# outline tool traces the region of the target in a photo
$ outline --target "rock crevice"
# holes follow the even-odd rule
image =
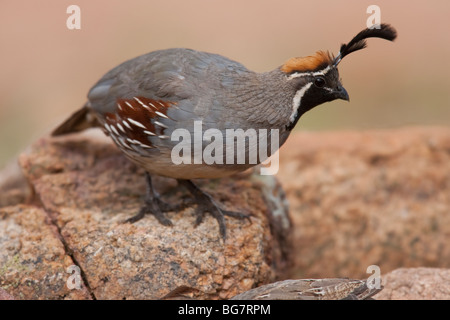
[[[145,188],[144,172],[126,159],[109,141],[94,135],[79,135],[62,139],[43,138],[36,142],[18,160],[28,183],[33,188],[34,202],[19,213],[15,211],[19,206],[3,207],[3,222],[18,218],[32,220],[27,208],[34,210],[45,216],[45,227],[52,230],[53,240],[59,242],[61,258],[80,268],[84,298],[99,299],[158,299],[180,286],[188,286],[196,289],[194,298],[226,299],[255,286],[273,281],[286,271],[289,264],[289,237],[291,226],[281,187],[273,176],[261,180],[251,171],[225,179],[205,181],[198,181],[199,185],[216,199],[228,210],[245,212],[251,215],[250,221],[226,218],[228,233],[224,244],[219,233],[217,223],[213,217],[206,216],[203,223],[195,227],[194,206],[189,207],[179,212],[169,212],[168,216],[175,226],[169,227],[161,226],[152,215],[132,224],[122,222],[137,212],[142,204]],[[189,194],[178,186],[174,180],[156,177],[153,182],[164,200],[170,203],[177,203]],[[64,273],[60,288],[46,297],[37,279],[33,297],[28,292],[25,298],[76,298],[65,284],[69,275]],[[15,297],[23,293],[23,283],[18,283],[10,293]],[[0,277],[0,287],[9,287],[10,277]],[[23,262],[23,250],[17,250],[18,259]],[[270,217],[275,207],[278,212],[277,218]],[[15,269],[15,275],[21,278],[23,273]],[[65,271],[67,263],[56,266]],[[6,229],[6,238],[11,236]],[[55,271],[48,270],[49,276]]]

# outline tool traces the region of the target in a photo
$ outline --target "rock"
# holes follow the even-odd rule
[[[49,223],[48,215],[41,209],[33,206],[18,205],[13,207],[0,208],[0,287],[5,293],[18,299],[89,299],[90,295],[84,285],[80,282],[80,290],[69,290],[65,283],[70,276],[65,270],[75,263],[67,253],[55,227]]]
[[[450,229],[450,128],[404,128],[400,129],[356,132],[300,132],[293,134],[280,151],[280,170],[277,176],[285,190],[290,206],[293,228],[286,212],[284,194],[276,179],[247,172],[227,179],[202,181],[202,188],[211,193],[225,208],[250,213],[252,223],[227,218],[228,235],[225,245],[221,242],[216,221],[208,215],[198,228],[193,227],[194,217],[192,208],[168,215],[174,223],[174,227],[162,227],[151,215],[132,225],[120,223],[135,213],[141,204],[145,189],[143,172],[128,161],[110,143],[89,134],[56,140],[41,139],[19,160],[26,179],[15,176],[20,183],[10,183],[1,190],[14,191],[20,196],[11,202],[7,196],[1,204],[10,206],[0,209],[0,297],[56,299],[134,299],[160,298],[181,292],[185,297],[205,299],[227,299],[239,293],[280,279],[367,278],[366,268],[371,265],[379,265],[385,289],[373,297],[379,299],[426,297],[437,299],[448,296],[448,270],[450,266],[450,248],[447,243]],[[188,194],[171,180],[158,179],[158,189],[166,201],[178,202]],[[72,265],[80,266],[82,290],[68,290],[66,283],[70,275],[66,269]],[[31,194],[23,188],[31,184],[34,195],[29,205],[15,205]],[[46,282],[38,282],[47,274]],[[292,256],[294,263],[288,272]]]
[[[7,292],[5,290],[0,288],[0,300],[14,300],[14,297]]]
[[[450,269],[434,268],[425,268],[403,268],[397,269],[383,276],[382,281],[384,288],[381,292],[377,294],[374,298],[378,300],[450,300]]]
[[[26,202],[26,201],[30,196],[30,189],[18,163],[16,159],[4,167],[0,172],[0,207],[10,206]]]
[[[450,223],[450,128],[404,128],[388,130],[376,130],[357,132],[302,132],[294,134],[281,149],[279,178],[286,193],[294,226],[294,266],[288,277],[295,278],[317,278],[332,277],[367,278],[366,270],[369,265],[378,265],[382,275],[401,267],[431,267],[450,268],[450,248],[449,244]]]
[[[225,208],[250,214],[251,222],[226,217],[227,237],[224,243],[219,233],[217,221],[208,214],[200,226],[194,227],[195,218],[192,206],[180,212],[169,212],[168,217],[173,221],[174,227],[161,226],[151,214],[133,224],[121,223],[136,213],[142,204],[145,188],[144,172],[125,158],[111,142],[89,134],[56,139],[44,138],[36,142],[20,159],[20,165],[34,192],[34,205],[3,208],[0,248],[10,248],[8,254],[1,256],[0,265],[7,264],[6,273],[0,274],[0,286],[17,299],[58,299],[62,298],[83,299],[158,299],[180,286],[195,288],[191,296],[200,299],[226,299],[255,286],[273,281],[286,271],[289,262],[290,234],[291,226],[281,187],[273,177],[259,177],[250,172],[219,180],[199,181],[201,187],[212,195]],[[153,183],[168,203],[177,203],[189,194],[170,179],[158,178]],[[79,266],[82,290],[68,290],[66,283],[70,274],[65,272],[69,265]],[[40,282],[36,279],[49,279]]]

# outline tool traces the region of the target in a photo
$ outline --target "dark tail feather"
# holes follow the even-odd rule
[[[54,130],[51,135],[54,136],[58,136],[77,132],[82,131],[89,128],[96,127],[99,125],[97,120],[95,116],[92,112],[90,108],[89,109],[86,104],[84,107],[74,113],[65,121]]]

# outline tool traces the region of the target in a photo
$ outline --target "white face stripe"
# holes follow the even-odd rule
[[[325,76],[332,68],[331,64],[324,69],[316,72],[295,72],[292,74],[288,76],[288,78],[289,80],[300,77],[309,76],[320,76],[318,75]]]
[[[306,91],[312,86],[312,82],[310,82],[297,91],[293,99],[293,106],[292,108],[293,110],[291,114],[289,119],[291,124],[292,123],[294,122],[296,117],[297,117],[298,110],[301,104],[301,100],[303,97]]]

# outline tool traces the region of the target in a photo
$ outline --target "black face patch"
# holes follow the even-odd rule
[[[342,87],[339,77],[339,73],[336,67],[327,66],[324,70],[314,72],[293,74],[291,80],[299,82],[296,86],[297,90],[293,100],[293,110],[290,118],[289,123],[286,127],[287,130],[292,130],[302,115],[313,108],[323,103],[332,101],[339,98],[335,95],[337,90]]]

